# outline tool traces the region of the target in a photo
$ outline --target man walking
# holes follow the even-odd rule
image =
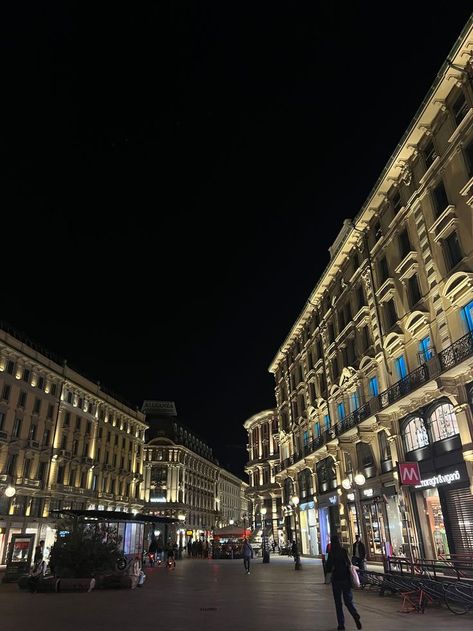
[[[355,543],[353,544],[352,557],[352,561],[353,565],[357,566],[361,570],[365,570],[365,564],[366,552],[365,547],[360,538],[358,533],[355,538]]]
[[[248,575],[250,574],[250,561],[254,556],[253,549],[249,542],[247,538],[245,538],[243,543],[242,550],[242,554],[244,562],[244,566],[245,570]]]

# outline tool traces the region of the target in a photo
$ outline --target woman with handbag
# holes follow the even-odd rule
[[[345,622],[342,601],[342,595],[345,605],[354,619],[357,629],[361,629],[362,627],[360,616],[353,603],[351,563],[347,551],[341,546],[338,535],[331,536],[331,546],[326,563],[326,572],[331,574],[332,589],[335,603],[338,623],[337,631],[343,631],[345,628],[344,624]]]

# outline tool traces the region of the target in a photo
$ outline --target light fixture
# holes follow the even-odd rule
[[[345,478],[342,482],[342,486],[345,490],[349,490],[351,487],[351,483],[349,479],[350,478]]]
[[[261,515],[265,516],[267,512],[267,508],[263,506],[260,511]]]
[[[361,473],[357,473],[359,474],[356,474],[354,479],[356,484],[359,486],[360,486],[364,485],[366,480],[365,476]]]
[[[234,520],[232,519],[230,519],[229,522],[230,525],[233,525],[234,524]]]
[[[296,508],[299,503],[299,497],[296,495],[291,498],[292,505],[293,504]]]
[[[16,488],[10,485],[6,487],[5,492],[4,492],[6,496],[11,498],[12,497],[16,494]]]
[[[181,513],[179,513],[178,516],[178,520],[181,521],[185,521],[185,514]]]
[[[347,495],[347,499],[350,501],[354,501],[355,500],[355,496],[354,493],[348,493]]]

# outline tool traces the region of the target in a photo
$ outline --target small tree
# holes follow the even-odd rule
[[[57,577],[69,577],[86,578],[117,571],[117,562],[123,555],[119,546],[121,539],[118,535],[116,528],[109,528],[99,524],[86,523],[74,516],[63,521],[57,526],[57,530],[60,534],[51,551],[50,562],[51,569]]]

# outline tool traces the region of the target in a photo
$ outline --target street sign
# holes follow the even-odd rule
[[[406,485],[417,485],[421,483],[421,479],[420,475],[419,464],[415,462],[407,462],[405,463],[399,463],[399,473],[401,484]]]

